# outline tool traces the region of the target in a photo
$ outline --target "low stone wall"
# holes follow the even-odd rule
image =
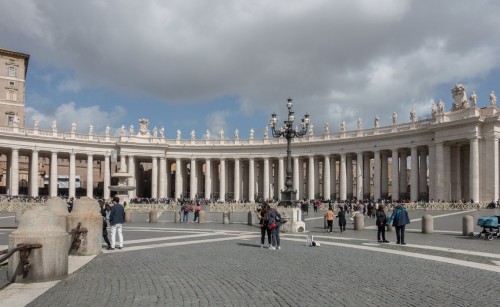
[[[213,213],[216,212],[249,212],[249,211],[253,212],[257,211],[257,209],[261,207],[261,203],[250,203],[248,204],[210,204],[209,207],[209,212]],[[269,205],[273,208],[277,208],[277,203],[270,203]]]

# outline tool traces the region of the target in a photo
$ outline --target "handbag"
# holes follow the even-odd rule
[[[269,230],[271,230],[275,228],[276,226],[276,225],[274,222],[272,225],[271,223],[268,227]]]

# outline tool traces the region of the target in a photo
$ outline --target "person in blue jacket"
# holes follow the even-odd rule
[[[397,204],[391,216],[387,221],[387,225],[393,222],[393,226],[396,228],[396,232],[397,240],[396,244],[406,245],[405,238],[405,226],[410,223],[410,221],[407,210],[400,204]]]

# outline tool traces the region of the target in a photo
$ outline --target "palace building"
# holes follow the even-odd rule
[[[210,198],[222,201],[233,200],[254,202],[259,199],[278,199],[284,186],[286,159],[286,140],[269,138],[267,132],[260,138],[240,139],[237,135],[232,139],[224,138],[182,139],[179,134],[176,139],[165,139],[163,130],[150,132],[147,119],[141,119],[139,132],[127,131],[122,127],[118,135],[110,135],[110,128],[102,135],[95,135],[91,128],[88,133],[78,133],[75,127],[68,131],[59,131],[55,120],[49,131],[41,130],[37,121],[32,124],[24,124],[24,85],[29,55],[0,49],[2,62],[0,104],[2,115],[0,122],[0,188],[7,195],[85,196],[109,198],[112,174],[118,170],[130,173],[129,184],[137,188],[129,192],[129,197],[172,198]],[[458,83],[452,90],[452,107],[446,112],[442,101],[433,106],[428,119],[417,120],[415,112],[410,112],[410,122],[398,123],[394,112],[392,125],[380,128],[376,117],[372,128],[363,129],[361,121],[356,130],[330,133],[326,127],[322,134],[310,134],[292,141],[292,162],[294,187],[300,199],[333,199],[344,200],[354,198],[426,200],[442,200],[489,201],[500,198],[499,183],[500,167],[499,156],[500,114],[494,93],[490,94],[488,107],[478,108],[475,92],[468,97],[464,86]]]

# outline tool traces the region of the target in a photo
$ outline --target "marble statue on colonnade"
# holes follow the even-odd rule
[[[444,102],[440,99],[437,105],[437,114],[439,115],[443,115],[444,113]]]
[[[392,125],[395,126],[397,125],[397,114],[398,113],[394,112],[392,114]]]
[[[154,137],[158,137],[158,130],[156,126],[155,126],[153,130],[153,135]]]
[[[345,122],[343,119],[340,123],[340,130],[341,132],[345,132]]]
[[[379,117],[377,114],[374,119],[374,128],[379,128]]]
[[[164,127],[162,126],[160,130],[160,137],[163,138],[164,138]]]
[[[239,131],[237,128],[234,133],[234,139],[237,140],[239,139]]]
[[[77,125],[75,121],[73,121],[71,127],[71,133],[76,133],[77,129]]]
[[[219,137],[222,141],[224,138],[224,129],[221,128],[219,132]]]
[[[38,118],[34,118],[34,129],[37,130],[39,129],[39,120]]]
[[[120,128],[120,136],[125,136],[125,127],[123,124]]]
[[[465,109],[469,107],[469,103],[467,99],[466,90],[464,85],[462,84],[456,84],[454,88],[452,89],[451,90],[453,101],[453,103],[451,111],[455,111]],[[439,103],[438,105],[438,113],[440,114],[443,112],[439,112]]]
[[[490,98],[490,102],[489,106],[496,106],[496,101],[497,99],[495,94],[494,91],[491,91],[489,96]]]
[[[177,129],[176,136],[177,134],[177,140],[181,140],[181,133],[180,129]]]
[[[251,128],[249,138],[251,140],[255,139],[254,138],[254,133],[255,133],[253,128]]]
[[[472,93],[470,97],[469,98],[471,105],[471,107],[476,108],[478,96],[476,95],[475,91],[472,91]]]
[[[210,138],[210,131],[207,129],[205,133],[205,140],[209,140]]]
[[[193,128],[190,134],[190,138],[191,140],[195,140],[195,131]]]
[[[329,127],[328,123],[325,123],[324,128],[324,132],[325,136],[327,134],[329,134]]]
[[[314,125],[311,123],[309,127],[309,131],[308,135],[314,135]]]
[[[149,122],[148,119],[142,118],[138,120],[140,121],[139,122],[140,126],[137,136],[142,137],[148,137],[150,136],[150,132],[148,126]]]
[[[132,125],[130,125],[129,128],[129,135],[132,136],[135,134],[134,130],[134,126]]]
[[[358,130],[362,130],[362,121],[361,117],[358,117],[357,126]]]
[[[90,124],[89,127],[89,135],[93,135],[93,133],[94,129],[92,124]]]
[[[57,132],[57,124],[56,120],[53,120],[51,126],[53,132]]]
[[[410,112],[410,120],[413,124],[416,120],[416,113],[414,109],[412,107],[412,110]]]
[[[106,127],[105,132],[105,136],[108,137],[110,136],[110,129],[109,125],[107,126]]]
[[[268,139],[269,133],[268,127],[266,126],[264,130],[264,138],[267,139]]]

